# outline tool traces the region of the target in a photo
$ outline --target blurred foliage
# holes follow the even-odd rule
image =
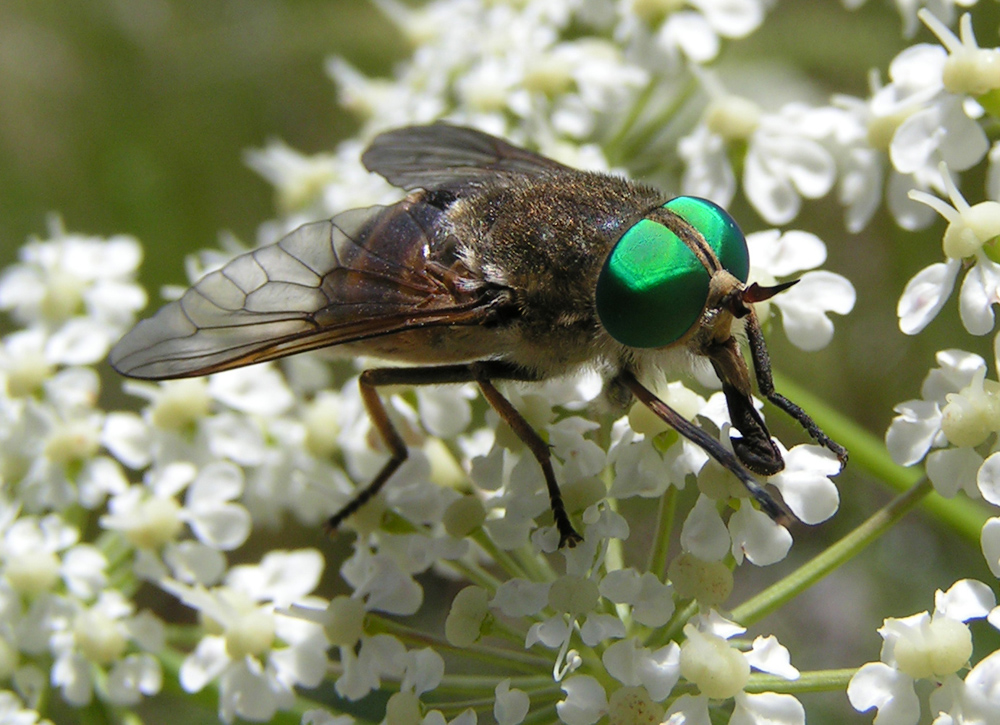
[[[206,3],[195,0],[98,0],[71,2],[29,0],[0,3],[0,264],[8,264],[27,235],[45,235],[45,216],[52,211],[62,214],[68,230],[105,235],[124,233],[136,235],[148,250],[143,279],[154,292],[162,282],[183,282],[183,254],[214,243],[221,228],[252,242],[257,224],[272,215],[271,188],[243,164],[242,152],[277,137],[306,152],[325,150],[355,128],[354,120],[337,108],[334,86],[324,72],[323,59],[335,52],[369,73],[386,73],[406,49],[394,26],[365,0],[238,0]]]

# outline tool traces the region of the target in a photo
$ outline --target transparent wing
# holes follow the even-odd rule
[[[264,361],[310,349],[356,341],[428,325],[477,324],[490,316],[488,293],[457,263],[448,259],[432,232],[439,209],[419,201],[405,200],[394,205],[347,211],[330,220],[303,225],[276,243],[239,256],[219,270],[209,274],[151,318],[141,322],[115,346],[109,362],[119,373],[136,378],[159,379],[195,376]]]
[[[572,169],[548,158],[512,145],[503,140],[473,129],[440,123],[430,125],[407,127],[386,132],[376,137],[361,158],[366,168],[381,175],[394,185],[409,190],[420,188],[429,190],[476,184],[502,174],[535,176],[566,172]]]

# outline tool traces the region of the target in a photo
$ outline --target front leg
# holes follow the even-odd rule
[[[640,383],[631,371],[623,370],[617,378],[631,391],[633,395],[680,434],[700,447],[713,458],[736,476],[758,502],[763,510],[776,522],[784,524],[794,519],[760,484],[741,463],[733,453],[727,449],[715,438],[682,416]]]

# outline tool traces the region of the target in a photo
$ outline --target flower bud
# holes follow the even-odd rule
[[[954,673],[968,662],[973,650],[972,636],[968,626],[963,622],[945,617],[934,618],[924,627],[912,630],[904,637],[900,637],[895,644],[894,653],[897,669],[915,679],[940,678]]]
[[[681,647],[680,658],[680,671],[685,678],[699,688],[700,692],[708,697],[718,699],[729,699],[743,690],[749,680],[750,666],[746,658],[742,653],[730,646],[726,640],[716,635],[704,633],[689,624],[683,629],[688,638]]]
[[[478,640],[481,635],[483,626],[489,616],[488,595],[485,589],[477,586],[468,586],[460,591],[453,600],[451,609],[445,623],[445,635],[448,642],[457,647],[468,647]]]

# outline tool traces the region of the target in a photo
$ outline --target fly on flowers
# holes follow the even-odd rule
[[[372,481],[328,521],[332,530],[372,498],[407,458],[407,449],[377,392],[383,386],[475,382],[491,406],[528,447],[542,468],[561,547],[581,540],[564,506],[547,443],[494,385],[495,381],[544,381],[590,365],[603,374],[607,398],[622,407],[633,397],[732,472],[774,520],[790,517],[752,475],[777,475],[786,464],[753,402],[750,372],[733,331],[739,325],[746,333],[759,392],[798,421],[812,437],[846,463],[848,451],[825,435],[803,410],[774,390],[767,350],[753,307],[795,284],[748,285],[749,255],[745,238],[732,217],[714,202],[691,196],[668,198],[658,190],[605,174],[580,171],[473,129],[440,123],[385,132],[362,155],[363,165],[410,193],[396,204],[346,211],[330,220],[304,225],[275,244],[239,256],[134,328],[111,352],[111,363],[123,375],[149,380],[204,375],[332,345],[342,354],[371,356],[416,365],[368,369],[360,376],[361,399],[392,455]],[[660,399],[641,381],[685,352],[708,360],[720,380],[736,435],[726,447]]]

